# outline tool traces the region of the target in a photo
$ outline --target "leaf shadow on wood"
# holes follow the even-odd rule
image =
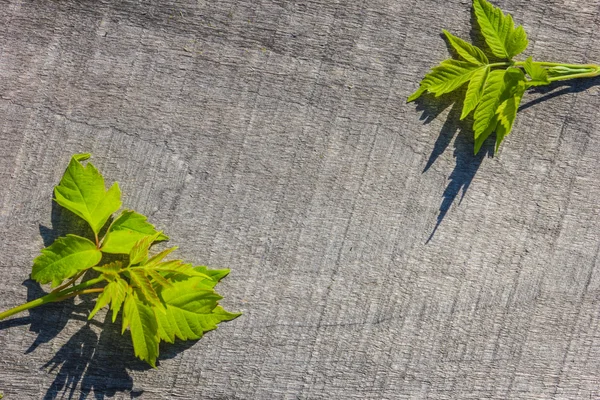
[[[91,240],[95,238],[92,230],[84,220],[70,211],[63,208],[54,201],[52,201],[51,218],[51,228],[39,224],[39,230],[40,234],[46,247],[50,246],[57,238],[70,234],[74,234],[85,237]]]
[[[30,316],[0,322],[0,330],[31,323],[31,330],[38,332],[38,337],[26,353],[33,351],[41,344],[48,342],[59,334],[65,327],[68,321],[79,321],[85,323],[57,352],[41,369],[56,374],[54,380],[42,399],[49,400],[60,398],[84,400],[92,394],[94,399],[103,399],[113,397],[119,392],[128,394],[131,399],[141,396],[144,391],[136,387],[128,371],[148,371],[152,367],[134,356],[134,351],[129,333],[121,334],[119,330],[121,323],[120,317],[113,323],[111,319],[111,313],[107,313],[103,322],[86,319],[94,304],[88,297],[87,301],[76,305],[65,302],[47,304],[30,310]],[[194,345],[196,341],[178,341],[174,344],[161,344],[159,361],[173,358]],[[36,288],[35,293],[42,292],[36,282],[32,287]]]
[[[576,79],[565,81],[558,81],[546,86],[541,86],[530,89],[527,93],[541,94],[541,96],[524,104],[519,107],[519,111],[522,111],[538,104],[542,102],[565,94],[582,92],[587,90],[594,86],[600,85],[600,77],[594,77],[596,78],[580,79]]]
[[[33,343],[24,353],[31,353],[41,345],[54,339],[66,326],[69,321],[85,322],[84,326],[70,338],[52,358],[41,368],[51,373],[58,371],[52,384],[45,394],[44,399],[66,398],[71,399],[76,395],[75,391],[80,387],[76,398],[85,399],[93,389],[96,399],[102,399],[106,396],[114,396],[117,391],[129,391],[132,397],[136,397],[139,392],[133,389],[133,381],[126,370],[125,365],[130,369],[146,369],[150,368],[134,357],[131,343],[117,331],[117,326],[107,321],[102,324],[94,320],[88,321],[87,316],[95,304],[89,297],[82,297],[80,304],[74,304],[73,299],[55,303],[50,303],[29,310],[29,316],[0,322],[0,330],[30,323],[30,331],[39,334]],[[46,294],[37,282],[28,280],[23,283],[28,289],[28,300],[39,298]],[[99,337],[90,326],[102,327],[102,331]]]
[[[119,392],[128,394],[130,398],[137,398],[144,393],[144,389],[136,388],[128,371],[147,371],[151,369],[149,365],[135,357],[132,343],[129,334],[121,335],[119,328],[121,324],[120,317],[113,323],[111,319],[111,313],[107,313],[102,324],[94,320],[89,321],[63,345],[53,358],[42,367],[51,372],[58,371],[52,384],[46,393],[44,400],[63,398],[84,400],[93,394],[93,398],[99,400],[114,396]],[[194,345],[197,341],[189,341],[161,346],[159,361],[175,357],[181,352]]]
[[[29,310],[29,317],[18,318],[6,321],[0,322],[0,330],[10,327],[19,325],[30,324],[29,330],[38,335],[35,340],[26,352],[26,354],[33,352],[39,346],[52,340],[64,329],[69,320],[77,314],[89,313],[94,304],[88,300],[75,306],[73,298],[57,303],[49,303],[43,306],[34,308]],[[68,233],[73,233],[87,237],[93,237],[92,231],[82,219],[69,211],[59,206],[56,202],[52,200],[51,222],[52,228],[39,225],[40,234],[46,247],[50,245],[60,236],[64,236]],[[27,302],[34,300],[48,294],[37,282],[29,279],[22,283],[27,289]]]
[[[42,344],[49,342],[57,336],[66,326],[69,321],[78,321],[85,322],[84,326],[70,338],[42,369],[47,368],[52,372],[59,368],[53,383],[45,395],[44,399],[66,398],[70,399],[74,397],[76,388],[80,385],[78,399],[85,399],[93,389],[96,399],[103,399],[106,395],[113,396],[118,391],[129,391],[133,399],[139,391],[132,390],[133,382],[123,365],[134,363],[129,369],[150,368],[134,357],[131,344],[117,330],[116,325],[106,321],[102,324],[94,320],[88,322],[87,317],[94,304],[92,299],[83,297],[81,303],[75,305],[72,299],[56,303],[50,303],[29,310],[29,316],[0,322],[0,330],[30,323],[30,331],[39,334],[34,342],[25,352],[27,354],[32,352]],[[28,289],[28,300],[36,299],[46,294],[37,282],[28,280],[23,283]],[[99,337],[90,327],[93,325],[103,328]]]
[[[54,381],[47,391],[44,399],[69,398],[87,399],[92,392],[95,399],[102,399],[115,396],[117,392],[127,392],[131,398],[139,397],[144,391],[133,387],[133,379],[129,374],[130,370],[142,371],[150,369],[148,365],[133,356],[133,348],[130,340],[118,331],[118,324],[112,324],[110,314],[106,314],[105,320],[101,323],[94,320],[89,321],[76,332],[42,368],[47,369],[51,373],[57,371]]]
[[[416,100],[417,110],[423,112],[420,118],[425,125],[434,120],[445,110],[450,107],[447,118],[440,132],[423,172],[426,172],[445,151],[454,138],[454,156],[456,160],[455,167],[449,177],[449,183],[444,191],[436,224],[427,241],[431,240],[447,214],[452,204],[459,195],[462,200],[483,160],[486,156],[493,157],[495,136],[491,136],[486,141],[477,155],[473,155],[472,117],[460,121],[465,87],[460,90],[437,98],[431,95],[425,94]],[[561,81],[545,86],[533,88],[527,93],[542,94],[542,96],[521,105],[519,112],[542,102],[564,94],[581,92],[600,84],[600,76],[592,79]]]
[[[488,138],[477,155],[473,154],[474,143],[472,129],[473,122],[471,116],[461,121],[462,101],[466,88],[464,87],[455,92],[436,98],[428,93],[416,100],[417,110],[423,112],[420,118],[425,125],[434,120],[445,110],[450,107],[446,120],[441,129],[428,160],[424,168],[423,173],[427,172],[435,162],[447,149],[453,141],[455,164],[454,169],[448,178],[449,182],[443,193],[436,224],[428,239],[427,243],[431,240],[444,219],[453,203],[460,194],[462,200],[483,160],[487,156],[493,156],[494,143],[493,138]]]
[[[50,341],[58,335],[64,328],[69,320],[73,318],[74,314],[82,312],[85,307],[89,307],[85,303],[75,306],[72,298],[59,303],[50,303],[28,310],[29,316],[0,321],[0,330],[6,329],[22,325],[30,324],[29,331],[38,335],[32,344],[24,353],[29,354],[35,350],[41,345]],[[27,301],[31,301],[44,296],[49,293],[44,291],[38,283],[29,279],[22,283],[27,289]]]

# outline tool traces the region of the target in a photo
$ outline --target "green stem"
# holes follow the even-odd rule
[[[0,321],[8,317],[29,309],[34,308],[49,303],[59,301],[82,294],[102,292],[103,288],[86,289],[104,280],[104,278],[100,277],[98,278],[92,279],[67,289],[57,292],[52,292],[42,297],[20,305],[0,313]]]
[[[543,62],[535,62],[534,60],[534,64],[537,64],[544,67],[556,67],[579,68],[595,69],[599,68],[599,66],[594,64],[569,64],[565,63]],[[522,61],[519,62],[515,62],[515,65],[522,66],[526,63]]]
[[[85,289],[98,283],[102,282],[104,279],[101,275],[100,277],[86,281],[57,293],[55,294],[62,296],[69,293],[74,292]]]
[[[71,279],[64,284],[52,290],[52,293],[60,292],[69,286],[75,283],[87,270],[84,270],[77,274]]]
[[[48,294],[48,295],[32,301],[25,303],[1,313],[0,314],[0,321],[8,317],[26,310],[46,304],[55,301],[56,297],[54,294]]]
[[[590,78],[600,76],[600,67],[599,67],[594,71],[583,73],[570,74],[548,78],[548,81],[552,82],[571,79],[578,78]]]
[[[535,61],[532,63],[539,65],[543,67],[561,67],[577,69],[600,69],[600,66],[595,64],[570,64],[566,63],[544,62],[539,62]],[[488,64],[489,67],[504,67],[517,66],[517,67],[525,65],[525,61],[507,61],[505,62],[500,62]]]
[[[55,302],[63,301],[63,300],[80,295],[96,293],[100,293],[104,291],[104,288],[90,288],[92,289],[87,289],[75,292],[73,292],[64,296],[55,299]]]
[[[103,235],[102,239],[98,240],[98,236],[96,233],[96,238],[97,248],[100,250],[106,237],[108,232],[110,232],[113,225],[118,218],[117,216],[117,218],[113,218],[113,219],[109,225],[104,236]]]
[[[553,82],[578,78],[590,78],[600,76],[600,65],[592,64],[573,64],[549,62],[535,62],[533,63],[543,67],[550,68],[563,67],[566,69],[564,74],[552,77],[548,79],[549,82]],[[522,67],[525,65],[525,61],[509,61],[505,62],[492,63],[487,66],[491,67]],[[569,68],[573,71],[568,71]]]
[[[488,64],[488,66],[492,68],[495,67],[508,67],[516,65],[519,62],[514,62],[510,61],[512,62],[500,62]]]

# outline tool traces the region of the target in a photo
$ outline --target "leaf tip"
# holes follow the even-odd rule
[[[420,97],[426,90],[426,89],[421,86],[420,85],[419,89],[407,98],[407,103],[408,103],[412,102]]]
[[[91,157],[91,153],[80,153],[72,155],[72,159],[73,159],[79,162],[84,161],[90,158]]]
[[[170,240],[170,237],[163,233],[163,231],[160,231],[158,237],[157,235],[156,241],[166,241]],[[175,249],[177,248],[176,246]]]

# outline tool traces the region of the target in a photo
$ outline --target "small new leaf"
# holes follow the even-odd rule
[[[172,287],[173,284],[171,282],[158,272],[154,270],[151,269],[146,271],[146,273],[153,282],[155,282],[161,286],[166,287]]]
[[[489,63],[488,59],[481,49],[453,35],[445,29],[443,31],[449,43],[459,56],[463,58],[466,61],[476,65],[485,65]]]
[[[114,183],[107,192],[103,177],[93,165],[89,163],[84,167],[79,160],[85,159],[88,155],[84,155],[77,155],[72,158],[59,184],[54,190],[56,202],[88,222],[95,234],[98,234],[112,213],[116,212],[121,207],[120,192],[118,184]]]
[[[532,62],[532,57],[529,57],[525,62],[523,66],[528,75],[531,77],[531,80],[527,82],[527,86],[538,86],[547,85],[550,83],[548,75],[548,71],[537,63]]]
[[[151,304],[156,307],[164,308],[159,297],[154,288],[150,280],[146,275],[145,271],[141,269],[137,268],[129,268],[128,272],[134,285],[140,290],[147,302]]]
[[[192,264],[185,263],[181,260],[172,260],[158,263],[149,263],[143,264],[139,266],[131,268],[131,270],[153,271],[164,274],[169,274],[200,277],[206,279],[212,279],[211,277],[201,272],[198,269],[194,268]]]
[[[123,263],[120,261],[116,261],[97,267],[93,267],[93,269],[101,273],[108,282],[112,281],[118,277],[123,267]]]
[[[133,211],[128,210],[124,210],[121,214],[111,225],[102,242],[101,250],[106,253],[121,254],[129,254],[136,243],[137,242],[147,236],[152,236],[158,233],[152,224],[148,223],[146,217]],[[156,241],[168,240],[167,236],[161,233],[156,239]]]
[[[36,281],[43,284],[51,282],[53,287],[57,286],[64,280],[72,277],[81,271],[97,265],[103,256],[94,243],[87,239],[76,235],[69,234],[65,237],[58,238],[53,244],[41,251],[42,254],[35,259],[33,264],[31,277]]]
[[[177,249],[177,247],[172,247],[162,251],[151,257],[146,261],[145,265],[146,267],[150,267],[161,262],[166,256]]]
[[[151,236],[145,236],[141,239],[136,242],[129,253],[130,265],[133,265],[145,262],[148,256],[148,252],[150,247],[158,238],[163,233],[158,232]]]
[[[526,88],[525,80],[521,77],[516,77],[517,81],[513,85],[509,94],[507,94],[507,98],[500,104],[496,113],[498,122],[496,128],[496,144],[495,151],[497,151],[501,143],[507,135],[511,132],[521,100]]]
[[[110,307],[113,312],[112,317],[112,322],[114,323],[124,301],[128,285],[127,282],[119,277],[117,277],[106,285],[103,292],[101,293],[96,301],[96,305],[87,319],[92,319],[95,314],[102,308],[110,303]]]
[[[504,59],[510,59],[524,51],[528,44],[527,36],[522,26],[515,27],[514,22],[510,14],[505,15],[502,11],[485,0],[473,0],[473,6],[474,12],[482,34],[494,56]]]

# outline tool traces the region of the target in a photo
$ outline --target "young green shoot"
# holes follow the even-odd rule
[[[166,260],[167,256],[177,248],[172,247],[151,256],[150,247],[157,242],[168,240],[167,236],[150,224],[145,216],[130,210],[123,210],[109,223],[111,216],[121,208],[121,191],[116,182],[106,191],[103,177],[91,163],[84,166],[81,162],[89,158],[90,154],[78,154],[73,156],[59,184],[54,190],[55,202],[84,220],[90,227],[93,235],[88,238],[72,234],[60,237],[42,251],[33,263],[31,278],[41,284],[50,284],[54,288],[49,294],[0,313],[0,320],[32,308],[82,295],[97,295],[95,306],[89,316],[90,320],[101,308],[108,307],[114,323],[121,312],[122,332],[130,331],[135,355],[155,368],[161,340],[172,344],[176,338],[183,340],[198,340],[207,331],[215,329],[220,322],[234,319],[241,314],[226,312],[217,302],[223,298],[214,291],[214,286],[230,272],[226,269],[214,270],[177,260]],[[84,276],[89,279],[78,282]]]
[[[511,132],[521,100],[526,90],[530,87],[548,85],[554,82],[577,78],[592,78],[600,75],[600,66],[592,64],[573,64],[533,61],[531,56],[524,61],[518,61],[513,58],[522,53],[528,45],[527,34],[522,26],[515,26],[513,18],[485,0],[473,0],[473,10],[478,26],[487,46],[485,49],[481,49],[444,30],[444,34],[448,42],[458,57],[444,60],[423,78],[417,91],[408,97],[408,102],[412,102],[427,92],[439,96],[453,91],[468,83],[462,110],[461,120],[473,112],[474,151],[476,155],[485,141],[494,131],[496,135],[496,152],[506,136]]]

